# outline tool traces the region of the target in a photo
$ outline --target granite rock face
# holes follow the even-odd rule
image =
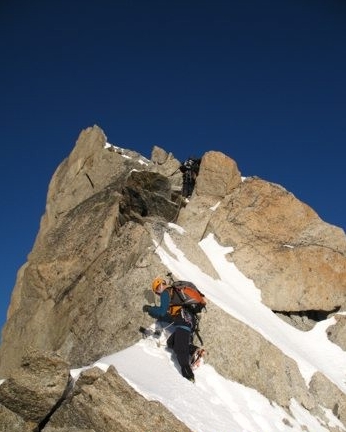
[[[5,415],[6,411],[5,408],[23,420],[26,425],[39,425],[55,407],[63,397],[68,386],[70,378],[68,363],[55,354],[51,353],[46,353],[35,350],[29,350],[23,357],[21,364],[0,387],[0,402],[4,418],[4,423],[8,423],[5,419],[10,418],[9,414]],[[11,430],[10,426],[7,430]]]
[[[149,430],[188,430],[161,406],[144,400],[120,378],[114,368],[104,372],[97,370],[86,371],[71,390],[68,370],[92,363],[104,356],[124,349],[138,341],[138,323],[152,322],[141,311],[142,304],[151,300],[150,283],[153,278],[168,271],[154,251],[168,231],[187,257],[212,277],[216,277],[215,270],[195,245],[212,232],[220,244],[234,248],[228,258],[261,290],[262,302],[291,325],[304,330],[310,330],[316,321],[334,316],[335,322],[328,330],[329,339],[345,350],[345,316],[337,313],[346,310],[346,237],[344,231],[321,220],[314,211],[281,186],[255,177],[243,179],[235,161],[220,152],[210,151],[203,155],[194,191],[189,202],[184,202],[180,194],[182,182],[178,159],[155,145],[150,160],[133,151],[110,145],[104,133],[97,125],[82,131],[72,152],[58,167],[49,184],[46,208],[35,243],[27,261],[18,271],[0,347],[0,377],[7,379],[0,387],[0,424],[13,424],[13,430],[77,431],[141,431],[137,416],[147,423]],[[286,408],[292,396],[308,409],[319,414],[319,404],[334,410],[341,420],[346,423],[345,395],[324,377],[316,375],[308,389],[295,363],[255,331],[211,304],[202,323],[203,334],[210,353],[207,361],[224,376],[255,388],[268,398]],[[185,229],[184,241],[171,229],[169,223],[175,223]],[[142,407],[144,403],[146,412],[157,412],[147,418]],[[212,323],[216,320],[221,323],[216,332]],[[35,376],[41,381],[39,389],[35,384]],[[107,399],[107,404],[101,405],[101,398]],[[107,406],[114,407],[107,413]],[[129,411],[124,413],[125,404]]]
[[[152,430],[186,432],[190,430],[158,402],[151,402],[142,397],[121,378],[112,366],[105,373],[96,367],[83,372],[74,386],[69,373],[69,365],[55,354],[31,352],[25,356],[20,367],[0,387],[0,431],[23,431],[43,431],[47,432],[76,431],[87,431],[108,432]]]

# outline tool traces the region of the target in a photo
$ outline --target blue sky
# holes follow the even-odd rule
[[[1,283],[0,328],[3,324],[18,268],[26,261],[39,228],[40,219],[44,211],[48,184],[57,166],[70,153],[81,130],[96,123],[104,130],[110,143],[135,150],[150,158],[152,145],[158,145],[182,160],[191,154],[198,156],[209,150],[218,150],[235,159],[243,176],[253,175],[280,184],[314,209],[323,220],[346,229],[344,190],[344,148],[346,139],[346,25],[346,3],[342,0],[187,1],[93,0],[74,1],[60,0],[28,2],[24,0],[11,0],[0,4],[0,43],[2,63],[0,70],[1,118],[1,194],[3,201],[1,216]]]

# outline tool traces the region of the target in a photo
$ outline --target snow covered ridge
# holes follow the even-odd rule
[[[122,155],[124,158],[131,159],[133,158],[133,152],[107,142],[106,143],[104,147],[106,149],[111,149],[117,153]],[[147,166],[150,162],[149,160],[144,157],[140,155],[138,156],[140,157],[136,158],[138,162],[142,165]]]
[[[292,397],[288,412],[255,390],[223,377],[208,363],[208,354],[204,364],[195,371],[196,383],[192,384],[180,376],[178,367],[172,354],[165,346],[166,336],[164,332],[160,339],[148,338],[123,351],[102,358],[89,367],[96,366],[105,371],[112,364],[129,384],[147,399],[159,401],[195,432],[213,432],[217,431],[248,432],[305,431],[316,432],[329,431],[333,428],[342,431],[346,428],[329,408],[319,406],[323,416],[313,415]],[[219,245],[211,234],[201,241],[199,245],[217,270],[219,277],[216,281],[189,261],[184,254],[176,245],[170,235],[166,232],[163,245],[156,244],[156,251],[164,265],[180,279],[185,280],[191,278],[201,286],[208,299],[219,306],[227,313],[250,326],[274,344],[288,356],[295,360],[308,386],[314,372],[321,372],[338,386],[342,392],[346,392],[346,352],[328,340],[326,330],[334,318],[318,323],[312,331],[306,332],[295,329],[280,319],[261,302],[260,292],[251,280],[245,277],[234,265],[229,263],[224,257],[232,250]],[[183,236],[185,230],[171,223],[170,227]],[[83,368],[70,371],[76,380]]]
[[[176,417],[182,421],[194,432],[213,432],[217,431],[248,432],[279,432],[305,431],[314,432],[327,432],[337,426],[341,431],[346,429],[329,409],[324,409],[326,420],[315,417],[292,398],[290,405],[291,415],[275,403],[271,402],[257,391],[235,382],[226,379],[219,375],[209,364],[203,364],[195,371],[196,383],[192,384],[180,375],[177,364],[169,351],[165,348],[165,336],[162,335],[159,346],[157,340],[153,338],[148,338],[125,350],[100,359],[92,365],[106,371],[110,365],[114,366],[120,374],[133,388],[147,399],[158,401],[167,407]],[[71,371],[71,375],[76,379],[84,368]]]

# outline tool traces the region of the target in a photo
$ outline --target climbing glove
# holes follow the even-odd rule
[[[143,312],[147,313],[151,307],[150,305],[144,305],[142,309]]]

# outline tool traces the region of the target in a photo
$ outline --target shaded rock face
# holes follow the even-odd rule
[[[126,182],[122,193],[122,197],[119,208],[120,216],[123,225],[127,221],[134,220],[140,223],[143,218],[152,216],[157,217],[161,217],[165,220],[170,221],[175,221],[178,213],[178,209],[177,204],[171,201],[171,194],[172,196],[171,186],[167,178],[158,173],[144,172],[132,172]]]
[[[254,177],[242,179],[235,161],[220,152],[210,151],[203,155],[195,189],[189,203],[183,203],[179,192],[182,184],[179,160],[155,145],[150,161],[135,152],[108,145],[104,132],[98,126],[83,130],[71,154],[58,167],[49,185],[46,208],[34,246],[26,262],[18,272],[0,348],[0,378],[9,378],[0,387],[0,418],[25,430],[33,424],[46,431],[83,431],[142,430],[135,421],[136,413],[147,422],[146,414],[140,410],[144,401],[119,378],[114,369],[103,373],[93,370],[83,374],[73,391],[68,388],[68,369],[90,364],[101,357],[121,350],[138,341],[138,325],[152,323],[141,311],[142,304],[152,300],[149,288],[153,278],[168,271],[155,253],[155,246],[161,243],[165,232],[170,232],[169,223],[173,222],[185,228],[184,241],[174,238],[188,259],[214,278],[218,275],[195,244],[212,232],[221,244],[235,248],[228,258],[261,290],[263,302],[290,324],[304,330],[311,329],[316,321],[335,315],[335,322],[328,330],[329,339],[345,350],[345,316],[335,312],[346,310],[346,238],[343,230],[322,221],[314,211],[280,186]],[[311,386],[307,388],[295,364],[254,330],[211,305],[202,321],[202,331],[210,353],[208,360],[223,376],[257,389],[268,398],[287,408],[291,396],[313,412],[321,404],[329,407],[346,423],[345,396],[324,378],[316,377]],[[44,390],[35,388],[33,375],[39,376],[41,367],[49,375],[56,368],[61,371],[59,385]],[[172,426],[171,420],[162,407],[147,430],[186,430],[184,425]],[[35,417],[26,393],[20,394],[23,383],[32,382],[38,409]],[[36,348],[35,370],[24,364],[28,347]],[[122,410],[125,405],[130,404],[128,417]],[[102,406],[99,391],[107,401]],[[216,331],[212,324],[221,321]],[[106,412],[108,406],[113,406],[112,412]],[[55,353],[46,357],[43,352]]]

